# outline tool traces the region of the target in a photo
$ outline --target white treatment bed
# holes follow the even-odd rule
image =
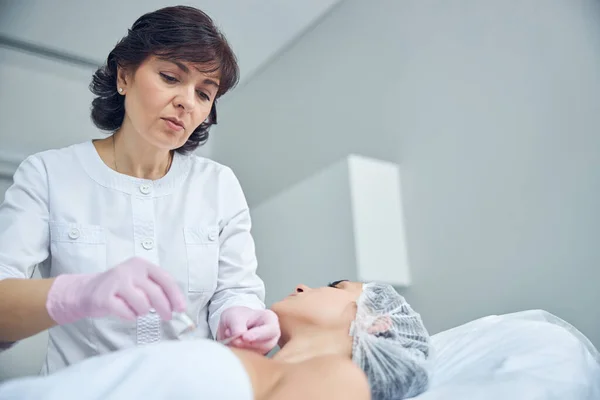
[[[600,357],[598,352],[586,338],[572,327],[556,317],[543,311],[528,311],[479,319],[433,336],[435,350],[430,389],[415,398],[419,400],[547,400],[585,400],[600,399]],[[11,380],[0,385],[0,400],[49,400],[90,399],[96,400],[133,399],[171,399],[230,398],[232,388],[239,389],[240,394],[232,396],[242,400],[248,398],[249,383],[239,363],[227,349],[211,341],[185,341],[165,343],[114,353],[82,362],[48,377],[33,377]]]
[[[541,310],[532,310],[511,314],[485,317],[432,336],[436,352],[432,368],[432,380],[429,390],[415,398],[421,400],[507,400],[539,400],[543,399],[578,400],[600,399],[600,355],[588,339],[571,325],[551,314]]]

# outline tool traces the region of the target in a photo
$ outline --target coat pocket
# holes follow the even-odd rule
[[[104,229],[96,225],[88,225],[75,223],[55,222],[50,222],[51,268],[51,275],[55,276],[64,273],[91,273],[102,272],[107,269],[106,260],[106,238]]]
[[[212,295],[217,287],[219,258],[219,233],[218,226],[209,225],[205,226],[184,228],[184,234],[186,247],[188,268],[188,291],[191,293],[203,293],[208,295]]]

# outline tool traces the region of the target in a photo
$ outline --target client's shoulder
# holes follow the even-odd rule
[[[348,358],[335,355],[327,355],[313,358],[289,366],[270,400],[289,399],[321,399],[342,398],[346,400],[365,400],[370,399],[370,389],[366,376],[363,371]]]
[[[359,378],[364,377],[366,380],[366,376],[360,368],[348,358],[340,355],[321,355],[323,356],[314,357],[297,364],[303,368],[311,369],[317,372],[324,372],[328,374],[339,371],[341,376],[344,377],[349,376]]]
[[[233,353],[239,358],[247,372],[252,383],[255,399],[262,400],[329,400],[333,398],[342,398],[346,400],[370,400],[370,389],[367,378],[363,371],[348,358],[334,355],[319,356],[295,363],[289,363],[267,358],[246,350],[232,349]]]

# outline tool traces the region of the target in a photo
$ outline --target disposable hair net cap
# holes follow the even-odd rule
[[[429,373],[432,348],[430,337],[419,314],[415,312],[402,296],[390,285],[378,283],[368,283],[363,285],[363,290],[357,301],[356,317],[351,325],[350,334],[353,338],[352,360],[366,373],[371,390],[372,400],[399,399],[416,396],[426,390],[429,383]]]

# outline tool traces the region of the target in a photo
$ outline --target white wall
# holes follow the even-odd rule
[[[220,114],[221,123],[214,147],[217,159],[235,168],[252,207],[350,152],[396,162],[401,165],[408,242],[414,285],[404,293],[423,315],[432,333],[483,315],[541,307],[572,322],[600,346],[600,292],[597,285],[600,280],[600,212],[600,112],[600,14],[597,2],[553,0],[520,2],[492,1],[373,1],[347,0],[311,32],[237,92]]]
[[[29,54],[0,47],[0,80],[2,87],[0,94],[0,148],[3,154],[7,154],[14,159],[45,149],[64,146],[91,138],[104,136],[93,125],[90,118],[90,107],[93,96],[88,87],[94,69],[78,67]]]

